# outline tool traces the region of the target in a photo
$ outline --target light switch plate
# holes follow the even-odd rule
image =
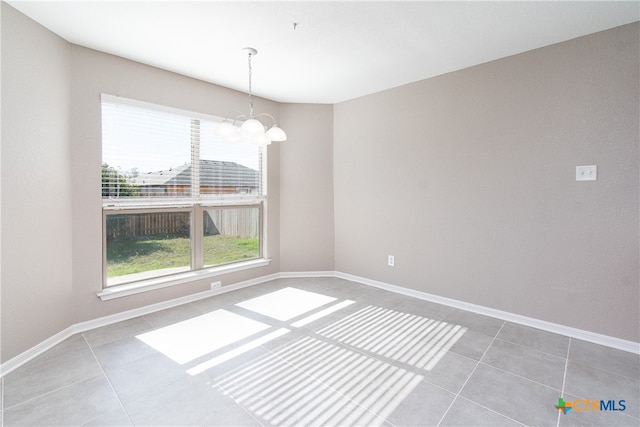
[[[593,181],[597,180],[597,165],[587,165],[583,166],[576,166],[576,181]]]

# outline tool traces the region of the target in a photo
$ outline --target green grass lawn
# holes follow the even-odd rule
[[[107,242],[107,277],[113,277],[165,268],[184,267],[190,266],[190,239],[181,237],[136,239]],[[219,265],[242,260],[255,258],[259,257],[259,243],[258,238],[239,238],[232,236],[217,235],[215,236],[205,236],[203,242],[204,262],[205,266]]]

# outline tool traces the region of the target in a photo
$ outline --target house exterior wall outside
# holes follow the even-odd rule
[[[2,117],[2,208],[1,241],[2,248],[1,271],[2,301],[0,324],[1,361],[6,361],[69,326],[71,322],[72,278],[71,254],[72,212],[70,164],[69,153],[70,75],[69,70],[70,48],[69,44],[2,1],[1,5]]]
[[[639,291],[639,50],[639,24],[635,23],[335,105],[334,110],[334,172],[336,247],[336,270],[417,290],[637,342],[640,338]],[[576,165],[598,165],[597,182],[575,182]],[[387,267],[387,255],[395,255],[395,267]]]

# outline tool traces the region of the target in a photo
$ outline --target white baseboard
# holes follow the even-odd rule
[[[115,314],[74,324],[17,356],[0,365],[0,378],[16,369],[75,334],[155,312],[220,294],[252,286],[282,278],[298,278],[335,277],[386,290],[396,293],[468,311],[551,332],[594,343],[633,353],[640,354],[640,343],[625,340],[520,315],[414,290],[362,277],[335,271],[313,271],[309,272],[282,272],[260,277],[229,285],[213,290],[209,290]]]
[[[74,334],[73,330],[73,326],[71,326],[46,339],[30,349],[7,361],[7,362],[0,364],[0,378],[18,368],[68,338]]]
[[[462,301],[439,296],[361,277],[336,271],[336,277],[420,299],[492,317],[518,324],[535,328],[617,349],[636,354],[640,354],[640,343],[634,342],[558,324],[487,307],[473,304]]]
[[[311,271],[309,272],[282,272],[279,274],[280,278],[305,278],[326,277],[337,277],[337,272],[333,271]]]

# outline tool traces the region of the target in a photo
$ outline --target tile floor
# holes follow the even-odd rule
[[[640,360],[636,355],[334,278],[283,279],[235,291],[75,335],[2,379],[2,417],[4,426],[66,425],[109,426],[150,425],[207,425],[228,426],[281,425],[509,426],[640,425]],[[569,411],[566,415],[553,408],[561,395],[566,402],[578,399],[603,400],[625,401],[625,411]]]

